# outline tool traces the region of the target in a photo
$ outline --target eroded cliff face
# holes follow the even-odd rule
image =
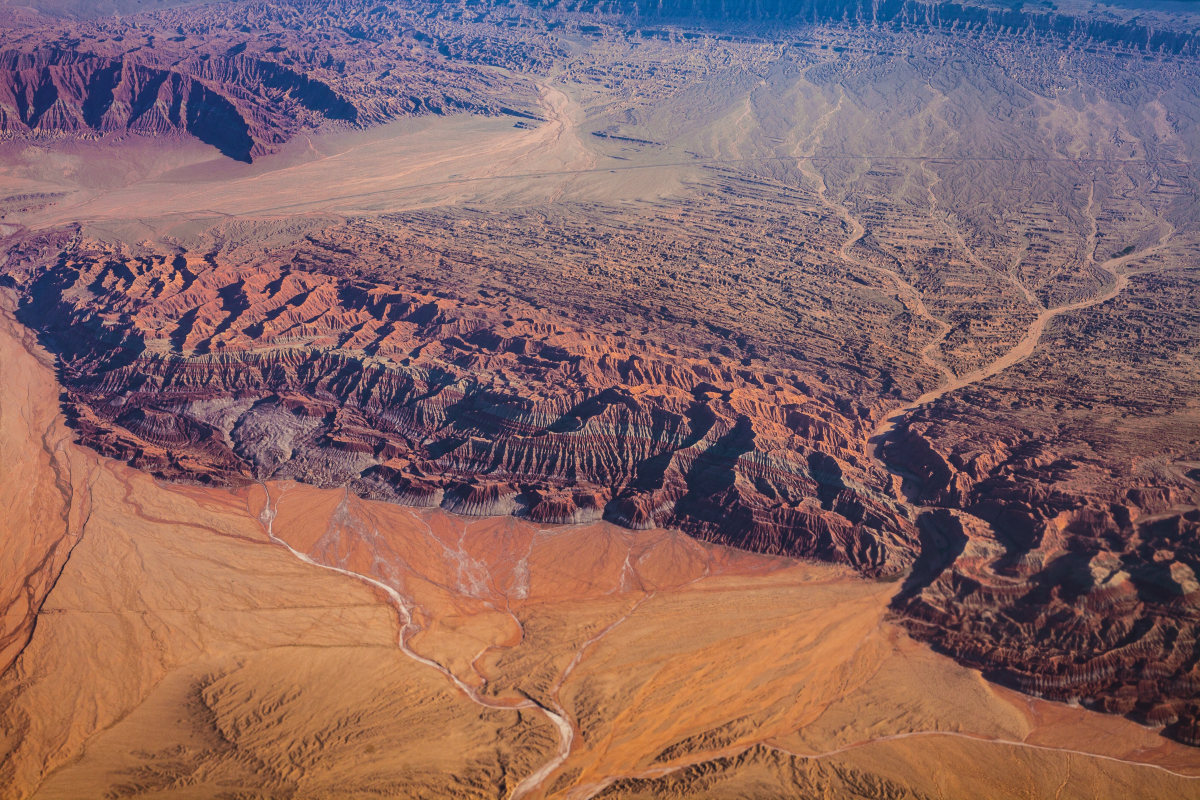
[[[165,68],[139,61],[134,55],[110,58],[48,48],[32,53],[8,52],[0,55],[0,133],[100,134],[126,132],[153,135],[187,133],[236,160],[248,161],[284,139],[304,116],[355,122],[358,110],[326,85],[281,66],[242,57],[204,59]]]
[[[1196,579],[1200,515],[1195,510],[1122,526],[1093,508],[1084,508],[1046,524],[1032,544],[1021,544],[956,514],[939,514],[926,523],[941,540],[949,566],[913,596],[903,595],[896,602],[910,630],[997,681],[1045,698],[1084,703],[1088,708],[1127,715],[1145,723],[1164,727],[1174,739],[1199,745],[1196,658],[1200,613],[1200,586]]]
[[[887,458],[909,477],[908,488],[915,501],[944,509],[929,514],[930,564],[941,558],[940,575],[917,573],[897,602],[913,631],[989,675],[1028,692],[1133,716],[1191,744],[1199,744],[1200,636],[1200,518],[1196,443],[1200,441],[1200,414],[1196,402],[1197,303],[1200,287],[1188,271],[1138,277],[1131,293],[1056,323],[1028,361],[970,390],[916,412],[886,449]],[[1143,268],[1165,267],[1179,262],[1169,258],[1144,260]],[[1069,375],[1059,365],[1068,358],[1083,368]],[[1158,343],[1152,351],[1144,346],[1149,335]]]
[[[885,494],[886,478],[863,454],[863,421],[838,410],[837,399],[815,379],[733,366],[720,360],[674,355],[646,342],[570,330],[556,316],[514,303],[463,302],[384,285],[291,269],[278,263],[230,264],[220,257],[113,251],[85,243],[48,268],[20,274],[26,296],[20,317],[38,328],[58,355],[69,408],[85,443],[164,477],[226,484],[289,477],[322,486],[351,485],[362,494],[474,515],[515,514],[540,522],[575,523],[605,519],[636,529],[672,525],[701,537],[762,552],[809,556],[851,564],[868,575],[896,572],[912,560],[915,540],[910,523]]]
[[[347,492],[276,481],[235,490],[165,483],[73,444],[56,414],[58,389],[43,357],[7,315],[0,315],[0,453],[47,434],[64,443],[55,452],[86,477],[90,507],[79,492],[56,506],[84,511],[76,547],[38,612],[35,634],[11,668],[0,671],[0,798],[7,800],[166,795],[454,797],[745,797],[748,793],[845,795],[880,786],[896,796],[966,795],[981,784],[1011,795],[1052,793],[1068,770],[1073,777],[1062,797],[1188,796],[1198,770],[1194,753],[1128,721],[1016,696],[916,644],[886,619],[893,583],[860,580],[845,568],[773,558],[699,543],[676,531],[628,531],[603,523],[550,529],[513,518],[475,519],[356,498]],[[27,486],[56,481],[56,465],[36,458],[20,463]]]
[[[133,134],[154,137],[181,135],[197,138],[231,159],[247,162],[273,151],[300,132],[332,127],[365,127],[408,116],[459,112],[534,115],[535,93],[515,78],[445,60],[440,43],[413,26],[414,14],[361,3],[308,5],[297,3],[277,8],[248,4],[145,14],[134,27],[100,20],[48,23],[32,30],[14,25],[0,54],[0,136],[41,141],[57,138],[92,138]]]

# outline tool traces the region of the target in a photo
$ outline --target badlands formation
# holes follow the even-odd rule
[[[782,3],[502,2],[167,2],[151,13],[121,0],[102,12],[66,2],[0,6],[6,48],[0,54],[0,428],[5,566],[0,575],[0,791],[7,797],[1200,797],[1200,186],[1200,20],[1162,1],[1094,7],[893,0]]]
[[[0,681],[3,797],[723,797],[812,795],[833,797],[1040,796],[1198,796],[1200,767],[1193,750],[1132,721],[1041,700],[996,686],[914,641],[888,615],[894,582],[862,580],[847,568],[737,551],[662,529],[634,531],[603,522],[547,527],[511,517],[476,518],[358,498],[346,489],[320,489],[289,481],[266,481],[232,489],[166,483],[75,444],[55,407],[58,390],[48,356],[13,318],[7,292],[0,329],[4,384],[0,438],[6,460],[20,453],[25,483],[5,482],[6,534],[45,530],[44,559],[24,558],[20,585],[3,587],[38,608],[34,630],[16,632],[25,645]]]

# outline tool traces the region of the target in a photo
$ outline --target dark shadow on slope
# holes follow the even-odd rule
[[[947,510],[922,512],[917,521],[921,550],[900,590],[893,599],[891,604],[894,609],[900,609],[930,584],[962,554],[968,538],[957,518]]]

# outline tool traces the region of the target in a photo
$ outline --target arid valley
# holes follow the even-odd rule
[[[1167,0],[1102,4],[911,0],[464,2],[43,2],[0,4],[0,498],[0,797],[23,798],[1200,798],[1200,27],[1200,14]]]

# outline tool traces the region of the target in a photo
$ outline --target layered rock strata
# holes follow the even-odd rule
[[[927,515],[925,571],[919,566],[896,603],[914,632],[994,678],[1036,694],[1135,717],[1187,742],[1200,745],[1200,583],[1196,578],[1200,565],[1200,414],[1195,395],[1199,324],[1195,312],[1199,284],[1193,273],[1170,269],[1188,257],[1174,254],[1138,264],[1149,272],[1135,280],[1128,295],[1057,323],[1030,359],[1009,372],[915,413],[885,450],[894,467],[908,475],[908,491],[917,502],[944,509]],[[1066,359],[1077,367],[1068,374],[1059,365]]]
[[[84,441],[103,452],[168,478],[223,483],[289,477],[320,485],[349,485],[364,494],[473,515],[516,514],[541,522],[572,523],[603,519],[639,529],[665,525],[761,552],[811,556],[853,565],[869,575],[898,571],[912,559],[914,537],[905,516],[886,496],[886,479],[863,454],[863,422],[839,409],[839,400],[813,379],[666,353],[650,343],[570,330],[552,315],[527,307],[466,303],[377,284],[263,264],[233,265],[214,257],[117,252],[83,246],[44,270],[18,274],[26,295],[20,318],[37,326],[59,357],[68,406]]]

